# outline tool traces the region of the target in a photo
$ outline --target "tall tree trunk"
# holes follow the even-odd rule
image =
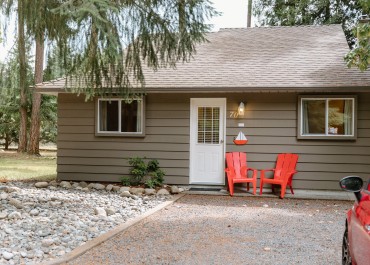
[[[247,13],[248,11],[247,18],[247,28],[250,28],[251,27],[252,11],[252,0],[248,0],[248,9]]]
[[[10,142],[9,138],[10,139],[9,135],[6,133],[5,134],[5,139],[4,150],[8,150],[9,148]]]
[[[31,123],[29,139],[28,153],[32,155],[40,155],[39,150],[40,128],[40,111],[42,95],[39,93],[33,92],[32,99],[32,106]],[[43,72],[44,50],[44,37],[41,33],[40,36],[36,36],[36,44],[35,67],[35,84],[41,83],[43,80]]]
[[[26,59],[25,40],[24,25],[24,9],[23,11],[24,5],[23,0],[18,0],[18,40],[19,62],[19,71],[20,77],[19,75],[20,97],[20,105],[19,109],[20,113],[20,126],[19,133],[18,152],[27,152],[27,88],[27,84],[26,80],[27,76]]]

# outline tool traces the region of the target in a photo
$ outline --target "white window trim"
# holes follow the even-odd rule
[[[141,101],[141,121],[140,119],[141,127],[141,131],[139,132],[121,132],[121,126],[122,118],[121,120],[122,113],[121,108],[122,110],[122,104],[123,98],[98,98],[96,101],[95,110],[96,121],[95,128],[96,128],[95,133],[96,136],[111,136],[144,137],[145,135],[145,126],[144,128],[145,114],[144,109],[145,102],[144,98],[139,99],[135,99],[133,100]],[[118,131],[101,131],[100,128],[100,113],[99,109],[100,103],[103,101],[118,101]]]
[[[300,139],[311,139],[340,140],[356,140],[357,136],[357,96],[353,95],[345,95],[341,96],[337,95],[319,96],[303,95],[299,96],[298,113],[298,124],[297,129],[298,127],[297,138]],[[350,100],[353,102],[352,115],[352,135],[343,135],[329,134],[328,125],[328,115],[329,107],[328,105],[330,100]],[[325,134],[303,134],[303,100],[325,100]]]

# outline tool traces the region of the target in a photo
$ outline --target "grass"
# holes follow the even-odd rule
[[[4,151],[0,150],[0,182],[9,181],[50,181],[56,179],[56,156],[55,152],[51,152],[43,153],[41,157],[30,156],[22,154],[18,154],[14,151]]]

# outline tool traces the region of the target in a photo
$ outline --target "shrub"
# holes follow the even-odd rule
[[[146,163],[143,158],[138,157],[134,157],[129,159],[129,164],[133,167],[130,171],[131,177],[125,176],[121,179],[123,185],[138,185],[143,182],[144,178],[147,177],[145,181],[145,185],[150,188],[154,188],[163,184],[165,172],[160,169],[158,159],[151,160]]]
[[[131,184],[131,178],[128,176],[123,176],[121,179],[122,185],[125,186],[130,186]]]

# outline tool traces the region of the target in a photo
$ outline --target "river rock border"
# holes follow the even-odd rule
[[[168,186],[159,190],[136,187],[124,187],[112,184],[61,181],[31,183],[27,182],[20,182],[0,183],[0,220],[1,224],[0,237],[0,264],[28,264],[55,259],[62,256],[88,241],[101,235],[121,224],[143,213],[165,201],[173,194],[181,193],[183,189],[176,186]]]

